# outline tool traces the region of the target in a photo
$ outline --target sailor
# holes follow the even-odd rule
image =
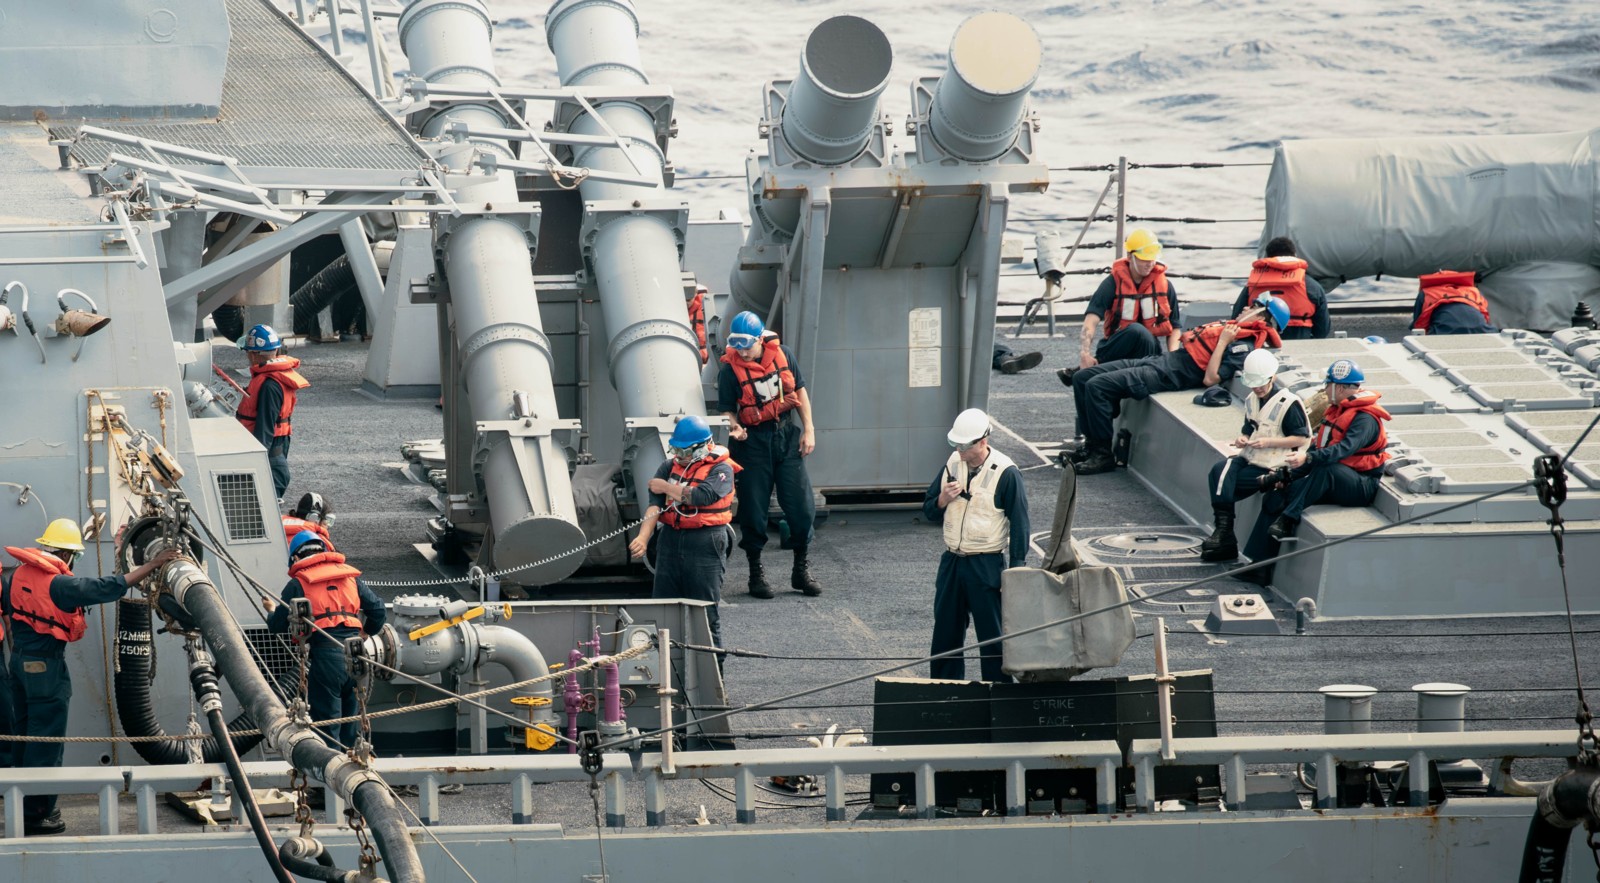
[[[698,349],[701,366],[707,364],[709,355],[707,346],[705,300],[711,294],[706,286],[697,284],[692,297],[688,299],[686,304],[691,326],[698,342]]]
[[[333,518],[330,505],[320,494],[313,492],[306,492],[297,503],[282,519],[286,545],[291,542],[295,536],[304,531],[310,531],[319,535],[326,549],[330,551],[334,549],[330,536],[330,530]]]
[[[269,632],[288,633],[291,607],[295,600],[303,598],[309,601],[311,622],[318,630],[311,635],[306,682],[310,712],[315,722],[356,715],[355,682],[347,666],[344,642],[362,634],[377,634],[386,622],[385,603],[360,579],[361,571],[346,563],[345,556],[327,548],[320,534],[306,530],[295,536],[290,545],[289,580],[280,593],[281,605],[267,600]],[[358,734],[355,721],[322,731],[335,748],[351,748]]]
[[[715,646],[722,646],[718,605],[733,538],[731,525],[736,473],[742,468],[731,459],[727,450],[713,444],[711,429],[702,417],[691,415],[679,419],[668,442],[670,459],[662,463],[649,483],[650,503],[637,535],[629,546],[632,557],[643,557],[653,536],[655,540],[653,598],[685,598],[712,602],[706,613]]]
[[[1283,339],[1321,339],[1329,336],[1330,326],[1326,292],[1317,280],[1307,275],[1308,263],[1297,256],[1296,244],[1289,237],[1277,237],[1267,243],[1264,257],[1253,262],[1251,274],[1234,304],[1233,312],[1236,316],[1265,292],[1284,300],[1291,316],[1280,334]]]
[[[1230,443],[1242,453],[1218,461],[1210,470],[1208,485],[1214,516],[1214,531],[1201,545],[1201,559],[1207,561],[1232,561],[1238,557],[1239,550],[1234,531],[1235,504],[1259,492],[1262,478],[1284,463],[1290,452],[1303,450],[1310,439],[1310,429],[1305,407],[1297,394],[1276,384],[1274,378],[1279,366],[1277,358],[1270,350],[1256,349],[1247,356],[1240,373],[1241,381],[1252,390],[1246,401],[1246,413],[1241,435]]]
[[[1001,636],[1001,575],[1009,558],[1011,568],[1025,566],[1030,527],[1027,502],[1018,468],[1009,457],[989,445],[990,419],[981,409],[967,409],[958,415],[946,437],[955,450],[925,491],[923,513],[930,523],[942,523],[946,551],[941,557],[937,573],[931,655],[963,647],[969,618],[980,642]],[[1001,645],[995,643],[980,650],[982,680],[1009,683],[1012,679],[1002,671]],[[930,676],[936,679],[965,679],[965,662],[960,654],[931,661]]]
[[[1071,385],[1076,371],[1113,361],[1144,358],[1179,349],[1180,340],[1180,313],[1176,291],[1166,277],[1166,266],[1156,260],[1162,250],[1161,242],[1148,230],[1140,228],[1132,231],[1124,242],[1125,256],[1112,264],[1110,275],[1097,288],[1086,309],[1080,337],[1080,360],[1077,368],[1059,369],[1056,374],[1063,384]],[[1095,342],[1103,322],[1104,337]]]
[[[1487,301],[1475,284],[1475,272],[1441,270],[1419,278],[1419,293],[1415,301],[1411,328],[1414,334],[1430,334],[1434,335],[1496,333],[1500,330],[1493,326]]]
[[[70,568],[85,547],[79,528],[71,519],[54,519],[36,541],[37,548],[5,547],[5,551],[20,563],[0,581],[0,605],[10,645],[10,688],[16,735],[59,738],[66,735],[72,686],[65,658],[66,646],[83,638],[87,626],[85,608],[118,600],[128,589],[179,556],[176,550],[165,550],[129,573],[96,578],[74,576]],[[28,836],[59,834],[67,829],[58,811],[56,795],[28,795],[23,798],[23,830]],[[11,766],[39,768],[61,766],[64,746],[59,742],[19,742],[11,750]]]
[[[236,412],[238,419],[267,450],[277,499],[280,503],[291,479],[288,463],[292,429],[291,420],[298,392],[308,387],[309,383],[297,370],[301,360],[281,354],[282,342],[271,326],[257,323],[239,343],[240,348],[247,352],[252,376]]]
[[[1312,448],[1307,452],[1291,451],[1284,459],[1290,470],[1288,487],[1275,490],[1264,500],[1260,518],[1269,522],[1266,534],[1269,541],[1281,541],[1294,536],[1305,508],[1319,504],[1356,507],[1371,506],[1388,457],[1385,424],[1392,416],[1377,403],[1382,394],[1361,388],[1365,376],[1354,361],[1344,358],[1331,363],[1325,377],[1325,390],[1330,403],[1314,436]],[[1255,560],[1254,551],[1271,558],[1269,546],[1245,551]]]
[[[1013,375],[1037,366],[1043,361],[1043,354],[1037,351],[1019,354],[1015,352],[1003,343],[995,342],[993,348],[992,369],[1008,375]]]
[[[1078,371],[1072,382],[1077,413],[1077,433],[1085,438],[1081,459],[1074,467],[1079,474],[1089,475],[1113,471],[1116,465],[1112,452],[1113,423],[1124,399],[1144,399],[1156,393],[1218,385],[1227,381],[1237,372],[1250,352],[1263,346],[1276,348],[1282,344],[1277,332],[1288,319],[1287,307],[1277,297],[1263,295],[1233,322],[1212,322],[1181,334],[1182,347],[1175,351],[1139,359],[1108,362]]]
[[[774,489],[789,530],[794,553],[790,586],[809,596],[821,595],[822,588],[809,571],[808,552],[813,536],[814,507],[811,484],[803,459],[815,450],[815,434],[808,392],[791,351],[751,312],[745,310],[732,319],[718,377],[718,409],[730,419],[730,453],[743,468],[736,478],[740,547],[746,551],[749,568],[748,590],[754,598],[773,598],[772,589],[766,581],[760,557],[767,540],[767,512]]]

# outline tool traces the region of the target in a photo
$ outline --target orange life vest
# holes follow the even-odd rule
[[[1472,306],[1482,314],[1486,323],[1491,321],[1487,301],[1474,284],[1474,273],[1470,271],[1442,271],[1422,276],[1419,280],[1423,303],[1415,327],[1425,329],[1430,328],[1433,313],[1442,305],[1450,303],[1463,303]]]
[[[662,524],[677,529],[689,529],[725,525],[731,522],[734,491],[730,484],[729,492],[711,506],[698,508],[689,508],[669,500],[667,509],[662,512],[659,519]],[[708,455],[685,467],[674,462],[669,480],[686,485],[690,491],[705,481],[718,464],[727,462],[737,474],[743,468],[731,459],[726,449],[713,447]]]
[[[1368,390],[1361,390],[1342,401],[1329,405],[1317,434],[1316,447],[1321,448],[1333,446],[1343,439],[1356,415],[1364,412],[1370,414],[1377,419],[1379,432],[1373,443],[1342,459],[1340,463],[1360,472],[1364,472],[1381,467],[1390,457],[1385,450],[1387,442],[1384,421],[1390,420],[1392,415],[1376,403],[1382,394]]]
[[[1171,308],[1168,295],[1170,291],[1166,277],[1166,265],[1156,262],[1149,273],[1136,285],[1133,281],[1129,259],[1123,257],[1112,264],[1111,273],[1115,286],[1113,297],[1105,321],[1105,334],[1110,337],[1126,322],[1136,321],[1144,325],[1158,338],[1168,337],[1173,329],[1170,320]]]
[[[739,384],[738,419],[742,426],[753,426],[775,420],[798,405],[793,375],[776,335],[763,338],[763,349],[760,360],[749,361],[729,346],[720,359],[730,366]]]
[[[293,562],[288,573],[300,582],[306,598],[310,601],[313,622],[319,627],[326,629],[342,627],[362,628],[360,599],[355,580],[362,572],[345,563],[345,557],[340,553],[328,551]]]
[[[262,365],[251,365],[252,377],[245,394],[236,411],[236,416],[248,431],[254,432],[258,414],[258,399],[261,386],[270,378],[279,383],[283,390],[283,402],[280,414],[274,430],[274,437],[283,437],[291,435],[291,418],[295,405],[298,391],[310,386],[310,382],[295,370],[300,364],[300,360],[292,357],[280,357]]]
[[[30,626],[36,632],[67,643],[79,641],[86,632],[86,620],[80,607],[69,612],[59,608],[51,598],[49,587],[55,576],[72,576],[71,570],[60,559],[38,549],[5,547],[5,551],[22,563],[12,574],[9,603],[12,619]]]
[[[1222,331],[1228,322],[1218,321],[1199,326],[1183,333],[1181,341],[1186,351],[1202,369],[1206,369],[1215,350]],[[1252,349],[1267,347],[1277,348],[1282,346],[1282,341],[1276,330],[1260,319],[1252,319],[1247,321],[1236,323],[1239,330],[1234,342],[1245,341],[1251,344]]]
[[[1260,294],[1269,293],[1282,299],[1288,307],[1290,316],[1287,327],[1311,327],[1315,308],[1308,296],[1305,280],[1307,261],[1294,257],[1284,256],[1255,260],[1252,265],[1252,271],[1247,283],[1250,303],[1254,303]]]
[[[708,362],[709,356],[707,346],[704,296],[702,292],[697,290],[692,298],[686,303],[691,326],[697,339],[700,359],[702,366]]]
[[[282,520],[286,543],[291,542],[295,536],[302,532],[309,531],[315,533],[322,539],[327,550],[332,552],[333,548],[329,532],[323,524],[296,517],[292,515],[283,515]]]

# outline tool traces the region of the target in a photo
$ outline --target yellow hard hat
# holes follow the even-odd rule
[[[1159,256],[1162,250],[1162,245],[1152,232],[1143,228],[1138,228],[1130,232],[1124,243],[1124,250],[1143,260],[1153,260]]]
[[[60,518],[50,522],[43,534],[34,541],[38,544],[56,549],[75,551],[84,551],[84,545],[79,527],[72,519]]]

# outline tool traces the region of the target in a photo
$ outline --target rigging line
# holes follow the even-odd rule
[[[1261,562],[1253,562],[1214,574],[1181,583],[1143,596],[1019,630],[928,656],[912,662],[879,669],[783,695],[774,699],[753,703],[740,708],[717,712],[700,720],[701,724],[733,715],[762,709],[768,706],[812,695],[907,669],[925,662],[964,655],[966,651],[994,645],[1006,640],[1061,626],[1191,588],[1222,578],[1235,576],[1261,567],[1329,548],[1477,504],[1496,497],[1532,487],[1536,480],[1531,479],[1517,484],[1487,492],[1432,511],[1415,515],[1342,537],[1292,550]],[[601,750],[633,742],[631,738],[619,737],[597,746]],[[640,738],[659,736],[663,730],[656,730]]]
[[[599,883],[609,883],[609,878],[606,871],[606,864],[603,841],[603,830],[599,800],[599,785],[595,774],[590,774],[590,794],[594,812],[597,848],[600,867]]]
[[[1538,476],[1540,502],[1550,510],[1548,522],[1555,547],[1560,574],[1575,680],[1576,696],[1579,708],[1574,720],[1579,728],[1579,752],[1592,751],[1597,741],[1592,728],[1592,716],[1582,683],[1581,668],[1567,575],[1564,547],[1564,523],[1559,510],[1566,497],[1566,483],[1567,463],[1600,421],[1598,413],[1566,453],[1554,458],[1554,471],[1538,468],[1547,458],[1538,458],[1535,471]],[[1585,740],[1591,743],[1590,749],[1585,749]]]
[[[554,672],[542,678],[468,694],[455,694],[442,686],[423,681],[410,674],[372,660],[366,660],[372,665],[389,671],[445,694],[448,699],[376,713],[368,717],[380,717],[403,713],[412,713],[437,707],[443,707],[457,701],[466,703],[512,721],[520,726],[525,726],[531,722],[473,700],[478,698],[545,681],[553,681],[566,675],[568,671]],[[266,592],[259,582],[232,562],[225,560],[236,576],[246,581],[260,593]],[[606,663],[611,658],[602,656],[589,661],[582,666],[571,669],[574,674],[592,670]],[[333,641],[339,640],[314,623],[310,623],[312,629]],[[339,718],[315,723],[325,726],[331,724],[348,722],[357,718]],[[577,744],[561,733],[553,733],[559,741]],[[255,735],[259,731],[238,731],[239,735]],[[638,656],[638,652],[626,651]],[[625,657],[617,656],[618,662]]]

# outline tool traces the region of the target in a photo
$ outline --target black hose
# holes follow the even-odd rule
[[[297,320],[304,318],[314,324],[316,315],[351,291],[358,291],[356,279],[347,255],[340,255],[305,282],[291,294],[290,299]]]
[[[328,855],[322,842],[309,838],[295,837],[287,840],[280,846],[278,854],[285,867],[299,877],[331,883],[343,883],[351,873],[335,867],[332,857]]]
[[[310,728],[291,723],[286,710],[250,654],[245,637],[234,622],[221,597],[202,569],[182,559],[166,566],[163,581],[174,588],[183,605],[197,625],[220,670],[246,710],[269,737],[279,740],[278,744],[269,743],[275,750],[286,751],[291,765],[328,785],[342,784],[352,762],[323,742]],[[365,818],[393,883],[423,883],[425,876],[416,848],[402,817],[400,806],[383,782],[371,779],[359,780],[349,800]],[[341,783],[330,782],[330,771],[336,774]]]
[[[119,724],[129,736],[149,737],[167,735],[155,716],[150,691],[153,645],[150,609],[143,600],[123,599],[119,602],[118,615],[117,663],[114,678],[114,693]],[[185,746],[177,741],[133,742],[134,749],[148,764],[184,764],[189,762]],[[201,742],[205,762],[216,763],[225,760],[215,738],[208,737]],[[241,755],[255,748],[262,736],[233,737],[232,750]],[[254,729],[254,724],[248,712],[242,712],[228,726],[230,731]]]
[[[1568,846],[1573,829],[1596,813],[1589,800],[1590,791],[1600,777],[1600,771],[1592,767],[1582,767],[1567,772],[1546,786],[1540,794],[1528,833],[1518,883],[1559,883],[1563,878]]]
[[[244,771],[238,755],[235,751],[221,710],[220,693],[215,670],[208,661],[192,666],[191,679],[197,699],[204,706],[216,743],[222,747],[223,762],[234,785],[234,797],[241,807],[276,879],[281,883],[294,883],[279,854]]]

